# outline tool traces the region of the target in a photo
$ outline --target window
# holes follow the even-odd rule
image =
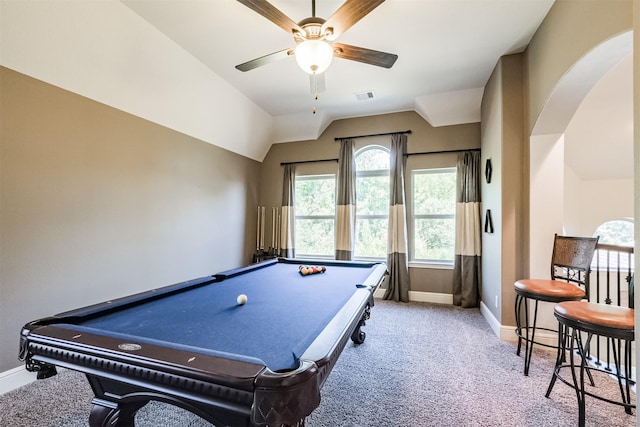
[[[294,208],[295,216],[295,248],[297,257],[313,257],[318,258],[335,256],[335,220],[336,202],[335,189],[336,183],[335,175],[318,175],[314,176],[297,176],[295,182],[295,204]]]
[[[390,160],[389,151],[382,146],[367,146],[356,154],[356,234],[354,254],[356,258],[385,258],[387,254],[389,201],[390,197],[389,164]]]
[[[412,215],[413,243],[411,250],[411,259],[415,261],[439,263],[453,263],[455,247],[456,176],[456,168],[448,168],[444,169],[415,170],[411,172],[412,184]]]
[[[634,224],[633,219],[619,219],[605,222],[598,227],[593,235],[594,236],[600,236],[599,242],[602,243],[623,246],[634,247]]]
[[[620,246],[634,247],[634,222],[632,218],[624,218],[620,219],[607,221],[598,226],[596,230],[593,234],[594,237],[599,236],[599,244],[606,244]],[[620,268],[622,271],[633,270],[634,264],[634,254],[625,254],[613,251],[598,249],[592,263],[592,269],[596,270],[607,267],[613,270]]]

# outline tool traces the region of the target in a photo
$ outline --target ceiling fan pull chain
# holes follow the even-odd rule
[[[317,102],[318,98],[317,79],[317,74],[314,70],[313,75],[313,86],[314,98]],[[311,113],[316,114],[316,107],[314,106]]]
[[[313,74],[313,83],[314,97],[316,101],[318,98],[318,93],[317,78],[317,74],[315,71]]]

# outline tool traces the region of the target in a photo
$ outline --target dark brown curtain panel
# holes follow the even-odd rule
[[[288,164],[284,166],[283,186],[280,237],[281,246],[280,251],[280,256],[291,258],[295,257],[294,239],[295,219],[294,207],[295,203],[295,165]]]
[[[407,230],[406,222],[405,187],[406,152],[407,138],[406,134],[393,134],[390,155],[390,203],[388,231],[388,249],[387,266],[389,273],[388,288],[383,299],[405,302],[409,302],[409,290],[410,286],[408,269]]]
[[[352,139],[340,140],[340,152],[338,162],[337,193],[336,214],[336,249],[335,258],[338,260],[352,260],[353,256],[353,249],[355,237],[356,199],[356,170],[354,152],[354,143]]]
[[[456,235],[453,285],[453,304],[464,308],[477,307],[480,301],[481,267],[481,216],[480,181],[480,152],[474,151],[466,151],[459,154],[457,165],[458,180],[456,214]]]

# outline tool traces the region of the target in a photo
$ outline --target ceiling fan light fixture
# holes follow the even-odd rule
[[[331,45],[325,41],[321,40],[305,40],[297,45],[295,49],[295,55],[296,61],[302,70],[310,74],[318,74],[323,72],[328,68],[332,61],[333,57],[333,49]]]

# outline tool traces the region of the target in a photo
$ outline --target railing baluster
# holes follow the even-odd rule
[[[594,295],[597,303],[613,304],[631,307],[632,303],[631,281],[634,272],[633,267],[634,248],[630,247],[598,243],[595,258],[592,264],[592,285],[595,281],[595,293],[592,288],[589,292],[588,299],[591,300]],[[599,335],[595,345],[595,354],[589,349],[584,350],[596,365],[604,364],[607,370],[611,371],[611,354],[613,350],[619,352],[621,348],[611,348],[610,342],[602,343]],[[623,293],[627,291],[627,299],[623,300]],[[627,274],[623,277],[623,268]],[[623,264],[625,259],[627,266]],[[613,285],[617,289],[611,289]],[[604,293],[604,301],[601,299]]]

